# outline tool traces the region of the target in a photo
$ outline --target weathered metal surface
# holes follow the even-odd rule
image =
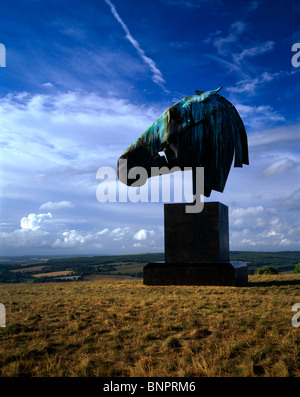
[[[133,167],[140,166],[146,169],[151,178],[151,167],[158,167],[167,166],[170,170],[176,166],[183,170],[186,167],[204,167],[204,195],[209,197],[212,190],[223,192],[233,159],[235,156],[234,167],[242,167],[244,163],[249,165],[247,137],[243,122],[234,106],[227,99],[217,94],[221,87],[216,90],[204,92],[196,91],[194,95],[186,97],[169,108],[121,155],[118,161],[118,177],[124,183],[130,186],[136,180],[128,180],[128,173]],[[127,159],[127,168],[123,170],[120,159]],[[158,154],[161,150],[165,153],[166,159]]]

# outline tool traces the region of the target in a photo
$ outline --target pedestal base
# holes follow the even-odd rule
[[[238,261],[237,262],[193,263],[171,263],[159,262],[147,264],[143,269],[143,279],[145,285],[191,285],[232,286],[239,286],[246,285],[248,281],[248,267],[244,262]]]

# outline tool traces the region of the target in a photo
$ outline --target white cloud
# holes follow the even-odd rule
[[[251,127],[251,129],[256,130],[271,124],[282,122],[285,120],[283,116],[273,109],[271,106],[267,105],[253,106],[237,103],[235,106],[241,117],[245,125]]]
[[[271,237],[280,235],[280,233],[278,233],[274,230],[272,229],[267,233],[266,237]]]
[[[261,42],[253,41],[247,34],[251,27],[245,21],[237,21],[231,24],[226,35],[220,32],[216,33],[210,33],[204,43],[212,43],[218,53],[216,55],[208,54],[207,57],[224,66],[227,71],[236,75],[237,81],[234,86],[225,87],[227,91],[233,94],[257,95],[258,89],[260,93],[266,84],[277,78],[287,76],[292,76],[296,70],[290,71],[284,70],[276,72],[264,71],[263,73],[256,67],[254,62],[258,57],[274,51],[276,42],[270,40]],[[258,3],[255,1],[249,4],[247,12],[252,11],[256,8]]]
[[[263,174],[266,178],[267,177],[273,176],[278,174],[283,173],[292,168],[298,167],[300,163],[293,160],[291,159],[285,158],[277,161],[273,163],[263,170]]]
[[[119,227],[114,229],[110,232],[110,236],[112,236],[114,241],[119,241],[129,237],[132,233],[130,227],[125,227],[121,228]]]
[[[33,214],[33,213],[21,219],[21,228],[8,232],[4,232],[0,233],[2,244],[5,249],[38,249],[42,248],[52,250],[54,249],[58,252],[71,249],[73,253],[79,252],[92,253],[100,251],[103,253],[117,254],[125,250],[131,254],[134,247],[134,252],[151,252],[157,249],[154,238],[155,234],[153,230],[141,229],[137,231],[128,226],[124,227],[118,227],[113,229],[105,228],[99,231],[95,230],[88,230],[66,229],[66,225],[56,220],[51,220],[51,213],[45,214]],[[150,242],[147,239],[148,235],[152,237]],[[158,235],[158,242],[162,238]],[[143,240],[143,244],[139,243]]]
[[[90,152],[94,145],[97,148],[104,145],[108,148],[115,145],[131,144],[160,114],[160,110],[147,107],[134,105],[124,99],[98,95],[93,93],[87,94],[80,92],[57,93],[53,95],[39,94],[34,95],[24,92],[20,94],[10,94],[0,99],[0,127],[4,151],[9,150],[14,151],[18,148],[21,153],[26,153],[32,156],[38,156],[39,165],[42,165],[41,161],[56,160],[64,161],[66,155],[68,161],[73,158],[78,160],[82,149],[86,149],[87,142]]]
[[[258,87],[262,87],[262,86],[265,82],[269,82],[273,80],[275,78],[275,74],[271,74],[267,72],[264,72],[259,76],[255,78],[249,78],[238,81],[235,86],[231,87],[226,87],[226,90],[233,93],[245,93],[243,92],[251,93],[255,94],[257,90]]]
[[[54,243],[51,245],[55,248],[68,248],[77,247],[85,245],[87,245],[91,242],[94,242],[95,238],[93,234],[91,233],[87,233],[83,234],[76,230],[69,230],[71,231],[66,231],[62,233],[62,238],[60,239],[56,239]]]
[[[76,186],[77,191],[91,187],[96,184],[95,173],[100,166],[116,166],[118,156],[161,114],[160,110],[147,107],[134,105],[127,101],[119,98],[105,97],[94,94],[87,94],[80,92],[69,92],[53,95],[11,94],[0,99],[0,116],[1,148],[0,167],[2,172],[1,183],[2,197],[8,199],[21,197],[28,201],[36,201],[42,197],[47,197],[47,190],[53,202],[58,202],[53,194],[69,196]],[[41,205],[35,202],[34,207]]]
[[[142,230],[140,230],[132,237],[136,240],[147,240],[148,237],[149,239],[149,237],[154,235],[154,231],[152,230],[140,229]]]
[[[41,205],[39,209],[42,210],[55,210],[67,208],[72,208],[75,206],[69,201],[63,201],[55,202],[49,201]]]
[[[272,150],[277,149],[281,151],[287,148],[292,150],[298,146],[299,140],[299,135],[300,125],[295,124],[287,126],[286,125],[274,128],[266,129],[259,131],[251,133],[248,137],[249,146],[257,151],[257,150],[261,149],[264,153],[269,152]],[[249,109],[248,115],[255,114],[254,108],[253,112]],[[247,118],[247,109],[245,108],[245,115]]]
[[[257,206],[257,207],[239,208],[232,211],[231,216],[233,218],[237,218],[249,216],[255,216],[264,212],[264,208],[261,206]]]
[[[264,226],[264,220],[260,217],[257,216],[263,214],[265,210],[262,206],[258,206],[256,207],[240,208],[236,209],[231,212],[232,223],[234,227],[240,227],[251,226],[252,228],[256,228]]]
[[[38,214],[32,213],[27,216],[28,217],[23,217],[20,222],[20,225],[22,229],[36,230],[40,229],[40,228],[44,222],[52,218],[52,214],[50,212],[46,214]]]
[[[230,241],[231,249],[242,250],[253,247],[256,251],[278,251],[287,248],[295,250],[300,250],[300,220],[295,216],[293,211],[289,212],[281,208],[281,202],[277,200],[278,209],[267,207],[251,207],[243,209],[240,208],[235,211],[232,211],[234,216],[230,216],[231,226]]]
[[[41,85],[47,88],[50,88],[54,86],[51,82],[47,82],[45,83],[44,83]]]
[[[109,231],[109,229],[107,228],[104,229],[98,232],[97,233],[98,236],[107,234]]]
[[[255,218],[255,219],[253,223],[253,228],[260,228],[266,226],[266,222],[263,218],[259,217]]]
[[[49,232],[38,229],[21,228],[23,229],[18,229],[11,232],[1,232],[0,235],[1,239],[2,249],[11,250],[12,255],[16,253],[16,250],[20,249],[43,248],[51,248],[51,242],[52,244],[51,238]]]
[[[229,32],[227,36],[221,36],[216,37],[213,43],[213,44],[217,49],[218,53],[224,55],[228,55],[230,51],[231,45],[239,40],[240,35],[246,30],[247,26],[246,22],[240,21],[236,21],[236,22],[230,25]]]
[[[245,238],[241,240],[241,245],[254,247],[258,244],[257,243],[250,239],[245,239]]]
[[[95,193],[97,182],[95,178],[97,169],[103,165],[116,165],[117,157],[161,114],[161,110],[134,105],[123,99],[79,92],[71,92],[64,94],[48,95],[12,94],[0,99],[0,128],[3,147],[0,160],[2,173],[2,203],[14,200],[13,206],[5,204],[8,212],[4,215],[11,222],[8,229],[3,221],[1,239],[1,246],[14,254],[17,247],[21,255],[28,248],[49,248],[52,253],[65,251],[93,253],[148,252],[155,249],[154,240],[159,251],[163,251],[163,206],[152,203],[103,205],[97,202]],[[246,239],[251,247],[276,250],[285,245],[291,249],[299,249],[300,226],[295,211],[299,211],[299,168],[297,164],[299,137],[299,125],[287,125],[275,128],[262,128],[269,120],[281,118],[271,107],[257,106],[245,106],[240,108],[247,125],[258,126],[257,130],[248,134],[250,157],[250,165],[241,169],[232,169],[223,194],[214,193],[212,199],[216,198],[229,205],[230,213],[238,209],[230,221],[232,249],[247,248]],[[76,205],[76,216],[70,217],[70,205]],[[263,172],[275,175],[276,179],[264,177]],[[54,214],[59,208],[61,215],[59,219]],[[138,239],[133,236],[143,238],[147,235],[152,238]],[[23,226],[18,229],[21,217]],[[151,235],[146,233],[156,231]],[[60,201],[62,197],[67,201]]]
[[[272,51],[274,49],[275,43],[272,41],[267,41],[265,42],[260,44],[249,48],[244,49],[240,54],[234,56],[234,59],[238,62],[239,62],[245,58],[249,57],[253,57],[259,55]]]
[[[256,77],[251,76],[247,76],[247,78],[240,80],[233,86],[226,87],[226,91],[233,93],[244,93],[254,95],[256,94],[258,89],[264,89],[265,83],[273,82],[272,81],[281,77],[290,76],[296,72],[292,71],[282,71],[271,73],[266,71]]]
[[[285,208],[287,208],[291,211],[295,210],[299,211],[300,209],[300,188],[296,190],[288,197],[283,199],[281,199],[279,200]]]
[[[230,25],[227,36],[223,34],[219,31],[208,35],[208,39],[205,40],[206,44],[212,42],[218,53],[218,57],[210,56],[212,58],[216,61],[224,65],[231,72],[238,72],[239,76],[244,76],[245,80],[243,80],[237,84],[237,87],[229,87],[228,91],[235,92],[244,92],[257,86],[259,82],[268,81],[269,75],[266,71],[260,78],[253,78],[253,68],[250,68],[248,64],[249,62],[248,58],[251,58],[271,52],[275,46],[275,42],[270,40],[251,44],[245,40],[247,30],[249,30],[249,25],[243,21],[236,21]],[[256,2],[252,3],[256,6]]]

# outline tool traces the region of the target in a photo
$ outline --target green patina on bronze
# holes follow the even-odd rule
[[[221,87],[216,90],[204,92],[195,90],[195,94],[184,98],[169,108],[122,154],[119,159],[127,159],[127,171],[136,166],[144,167],[151,177],[151,167],[161,167],[166,166],[170,169],[177,166],[182,170],[186,167],[204,167],[204,193],[208,198],[213,190],[223,192],[233,159],[235,167],[242,167],[244,163],[249,165],[247,137],[243,122],[234,106],[227,100],[218,94]],[[118,175],[120,180],[128,185],[133,183],[123,174],[118,162]],[[159,155],[163,150],[167,159]]]

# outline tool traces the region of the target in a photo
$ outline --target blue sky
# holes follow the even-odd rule
[[[232,250],[300,250],[300,160],[299,156],[300,120],[300,68],[292,65],[292,45],[300,41],[300,2],[196,0],[154,0],[147,2],[128,0],[69,1],[13,0],[1,5],[0,43],[6,47],[6,67],[0,67],[1,221],[1,255],[46,254],[113,254],[163,251],[163,203],[100,203],[95,197],[100,181],[95,178],[99,167],[115,167],[121,153],[172,104],[197,90],[212,90],[222,85],[221,94],[235,105],[244,122],[248,136],[250,165],[232,169],[223,193],[213,192],[208,201],[219,201],[229,206],[230,246]]]

